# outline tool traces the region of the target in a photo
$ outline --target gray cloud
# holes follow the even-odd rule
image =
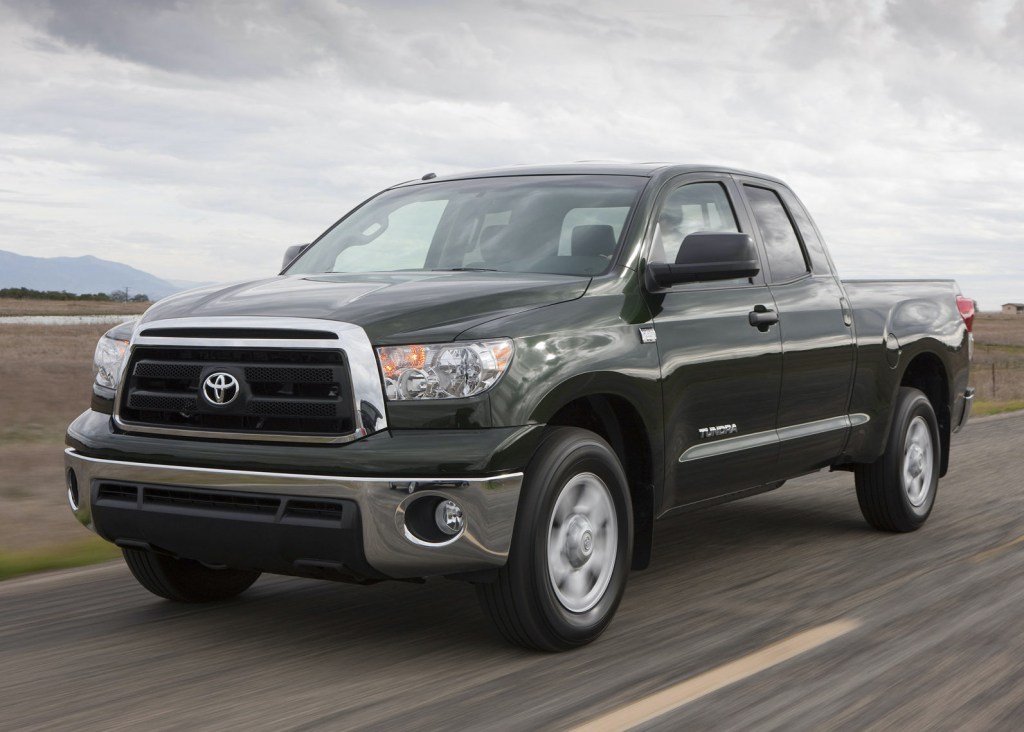
[[[167,73],[242,82],[311,75],[337,76],[358,84],[372,76],[376,82],[422,95],[440,96],[488,93],[487,74],[496,79],[499,68],[488,47],[479,40],[471,24],[445,13],[422,13],[424,6],[394,4],[371,16],[367,10],[331,0],[292,0],[288,2],[247,2],[243,0],[185,0],[141,2],[130,0],[50,0],[40,5],[23,6],[27,16],[45,30],[51,38],[73,49],[84,49]],[[419,17],[410,23],[410,14]]]
[[[325,17],[317,3],[296,3],[296,13],[281,12],[287,8],[262,3],[174,1],[90,0],[50,0],[34,8],[37,20],[43,15],[43,26],[52,37],[74,47],[89,48],[112,57],[170,72],[219,77],[258,77],[279,75],[290,69],[313,63],[323,52],[322,43],[329,31],[321,22]],[[325,16],[336,22],[345,6],[336,6],[337,12]],[[308,42],[301,42],[301,34],[307,34]]]
[[[1024,279],[1018,191],[1024,182],[1023,76],[1024,0],[965,3],[871,0],[728,2],[709,7],[705,2],[542,2],[538,0],[417,2],[129,2],[0,0],[0,190],[0,248],[45,255],[92,253],[120,259],[169,277],[187,278],[218,249],[234,253],[240,278],[273,271],[283,246],[310,239],[352,205],[386,184],[422,175],[506,164],[592,159],[652,159],[723,163],[773,173],[790,181],[813,211],[843,270],[856,275],[914,275],[926,261],[930,274],[984,276],[984,267]]]

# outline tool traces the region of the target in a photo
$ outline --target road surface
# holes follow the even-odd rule
[[[935,510],[923,530],[904,536],[870,531],[859,515],[851,475],[821,473],[791,482],[776,492],[659,522],[653,566],[631,576],[623,604],[609,631],[593,646],[562,655],[535,654],[507,646],[490,631],[470,586],[438,579],[423,585],[391,583],[365,587],[265,576],[240,600],[217,606],[182,606],[159,600],[140,589],[120,563],[0,583],[0,728],[13,730],[210,729],[445,729],[516,730],[589,728],[787,730],[814,729],[1021,729],[1024,724],[1024,413],[975,420],[954,440],[951,472],[942,482]]]

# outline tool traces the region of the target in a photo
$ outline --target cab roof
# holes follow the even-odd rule
[[[522,165],[461,172],[425,179],[417,179],[398,184],[400,186],[427,184],[444,181],[464,180],[478,178],[521,176],[586,175],[607,175],[653,177],[661,173],[668,177],[689,172],[709,172],[744,175],[780,182],[776,179],[763,174],[718,165],[702,164],[686,164],[662,162],[643,162],[631,163],[607,161],[579,161],[574,163],[538,165]]]

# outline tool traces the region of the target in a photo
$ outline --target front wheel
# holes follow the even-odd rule
[[[250,587],[261,574],[257,571],[225,568],[221,569],[212,568],[195,561],[175,558],[167,555],[133,548],[123,548],[122,552],[126,563],[137,581],[146,589],[156,595],[171,600],[190,603],[209,602],[224,600],[237,596]]]
[[[941,445],[936,417],[931,403],[920,390],[901,386],[896,401],[893,419],[885,451],[881,457],[873,463],[858,466],[855,472],[858,501],[863,515],[869,524],[875,528],[886,531],[907,532],[915,530],[925,523],[933,507],[937,490],[941,461]]]
[[[632,550],[632,511],[625,475],[614,451],[600,436],[579,428],[559,427],[549,430],[527,469],[508,562],[493,583],[477,586],[481,604],[503,636],[512,643],[539,650],[563,651],[589,643],[598,637],[610,623],[624,591]]]

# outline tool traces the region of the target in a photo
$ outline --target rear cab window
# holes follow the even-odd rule
[[[771,277],[774,282],[786,282],[799,278],[809,272],[808,262],[801,243],[787,211],[777,193],[771,189],[744,183],[744,189],[765,248]]]

